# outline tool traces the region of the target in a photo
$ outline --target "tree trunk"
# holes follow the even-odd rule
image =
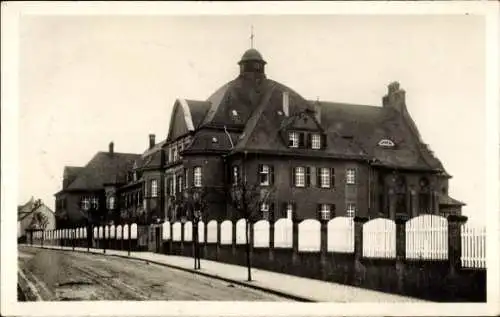
[[[251,272],[251,268],[250,249],[250,243],[249,238],[250,234],[249,229],[249,222],[247,218],[246,220],[246,251],[247,263],[248,281],[252,281]]]

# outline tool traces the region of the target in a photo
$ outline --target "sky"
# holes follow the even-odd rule
[[[172,108],[176,98],[205,100],[218,88],[235,77],[238,72],[237,63],[244,51],[250,47],[250,26],[254,27],[255,45],[267,62],[266,71],[268,77],[290,87],[306,98],[379,106],[390,82],[399,81],[407,96],[407,106],[423,138],[453,177],[450,181],[449,195],[466,203],[464,213],[471,221],[483,223],[486,209],[485,99],[486,79],[484,18],[473,15],[363,15],[159,16],[24,16],[20,19],[19,74],[19,205],[33,196],[42,199],[49,207],[54,208],[54,193],[61,189],[64,165],[83,166],[99,151],[107,151],[108,143],[113,141],[117,152],[141,153],[148,147],[148,134],[154,133],[158,142],[166,137]]]

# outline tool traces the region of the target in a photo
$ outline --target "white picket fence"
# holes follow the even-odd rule
[[[448,223],[446,218],[436,215],[423,215],[410,219],[406,224],[406,258],[411,259],[438,260],[444,260],[448,258]]]
[[[394,221],[382,218],[377,218],[366,222],[363,226],[363,256],[373,258],[394,258],[396,255],[396,227]]]
[[[468,225],[467,223],[461,226],[461,243],[462,247],[461,254],[461,263],[463,267],[476,268],[486,268],[486,228],[472,225]]]
[[[354,253],[354,222],[352,217],[337,217],[330,220],[327,225],[328,237],[327,245],[327,249],[329,252],[350,253]]]

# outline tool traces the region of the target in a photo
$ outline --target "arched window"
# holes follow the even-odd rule
[[[419,214],[428,214],[431,212],[430,207],[430,194],[431,194],[429,181],[426,177],[422,177],[419,182]]]

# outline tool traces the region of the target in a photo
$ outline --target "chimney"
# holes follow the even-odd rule
[[[289,116],[289,92],[287,91],[283,91],[282,95],[283,111],[283,112],[285,116]]]
[[[109,144],[109,154],[113,154],[114,152],[114,144],[115,143],[111,142]]]
[[[397,82],[393,82],[388,85],[388,90],[387,95],[384,96],[382,100],[383,102],[383,106],[386,107],[390,107],[395,109],[396,110],[401,111],[406,108],[405,99],[405,91],[402,89],[400,89],[400,84]]]
[[[149,149],[153,148],[155,144],[155,134],[150,134],[149,137]]]
[[[314,103],[314,109],[315,117],[318,123],[321,123],[321,105],[318,98],[318,100]]]

